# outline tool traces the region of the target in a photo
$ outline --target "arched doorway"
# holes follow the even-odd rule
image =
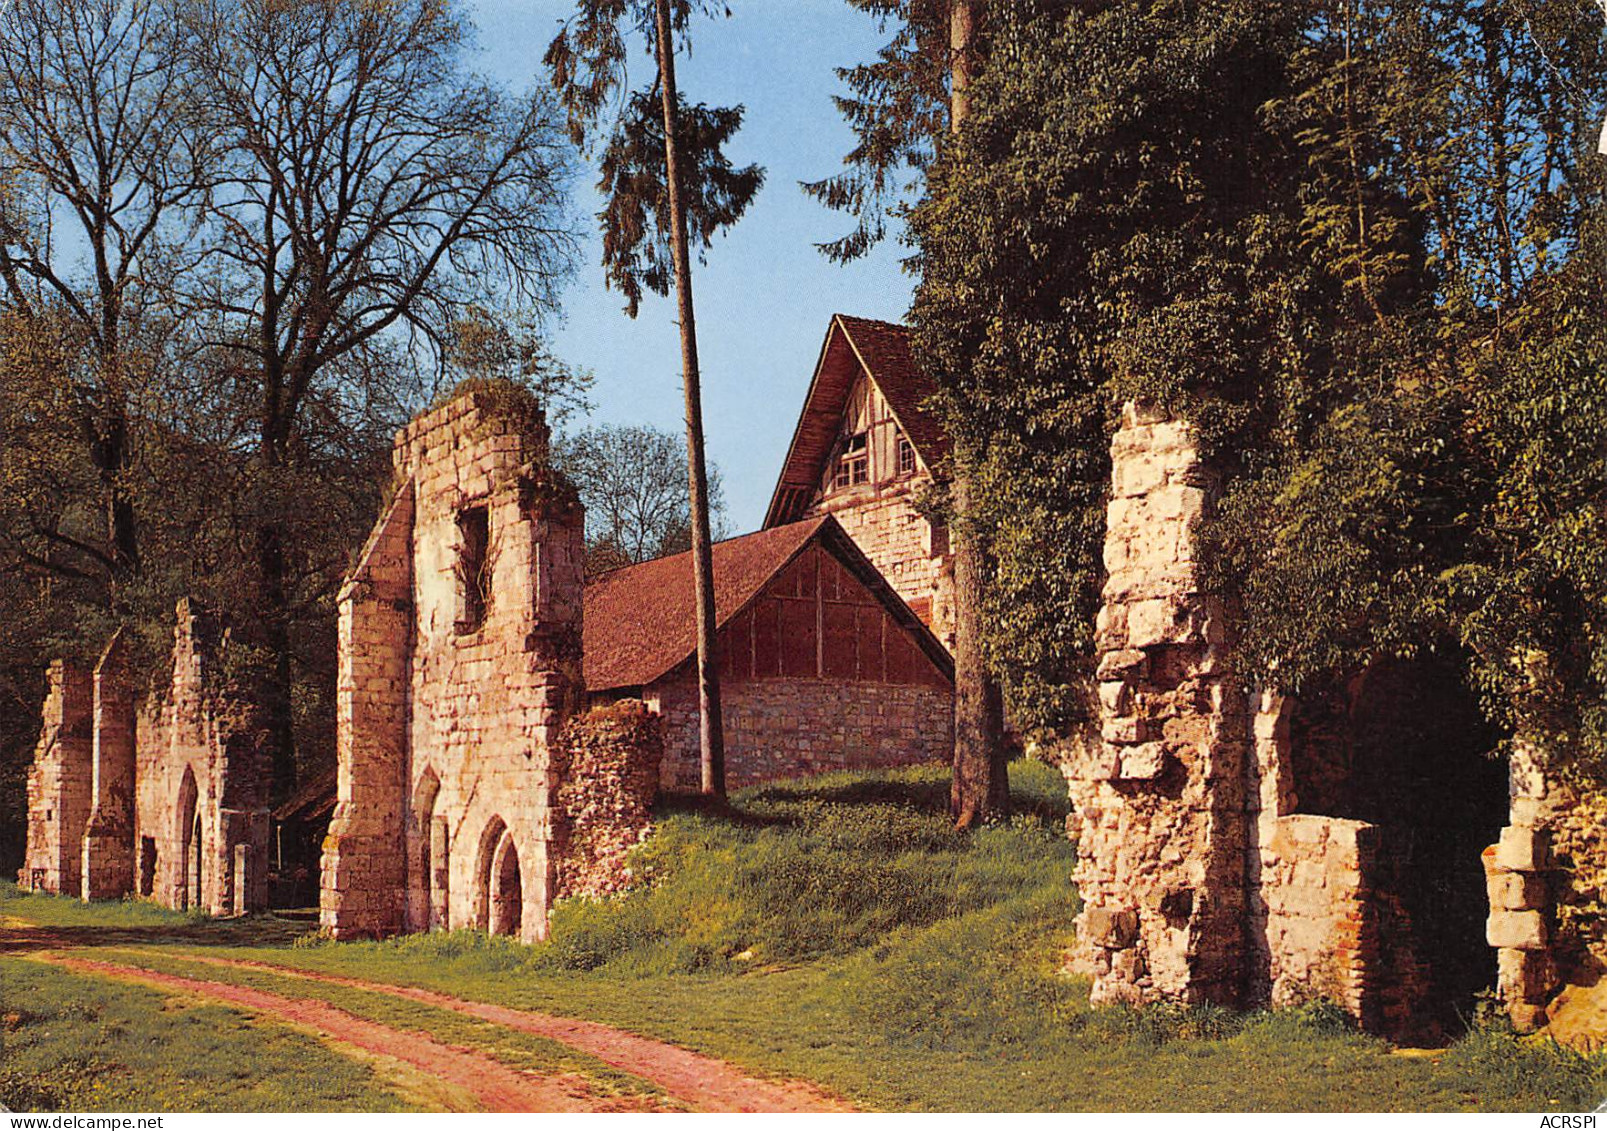
[[[202,825],[198,804],[198,790],[193,770],[187,766],[180,784],[177,805],[175,838],[180,844],[179,862],[180,870],[176,887],[176,905],[182,910],[202,906],[203,856]]]
[[[1489,756],[1501,736],[1485,719],[1455,657],[1427,654],[1411,661],[1389,660],[1374,663],[1343,688],[1299,702],[1292,720],[1293,772],[1299,812],[1359,820],[1377,827],[1379,845],[1370,902],[1377,916],[1378,963],[1406,987],[1417,1040],[1438,1033],[1453,1034],[1474,1011],[1479,993],[1492,987],[1497,969],[1483,932],[1488,900],[1481,859],[1482,848],[1496,840],[1507,815],[1507,773],[1504,763]]]
[[[415,931],[447,926],[447,864],[445,823],[437,819],[435,814],[440,786],[439,777],[428,767],[415,786],[413,791],[412,824],[409,834],[411,849],[409,888],[411,926]]]
[[[505,833],[497,849],[492,873],[494,885],[491,893],[490,933],[516,937],[520,935],[522,920],[522,879],[518,854],[510,833]]]
[[[473,928],[490,931],[492,927],[492,892],[499,849],[507,831],[506,823],[499,817],[493,817],[481,833],[477,846],[473,876],[474,909]]]

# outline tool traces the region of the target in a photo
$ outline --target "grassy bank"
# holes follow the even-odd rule
[[[1210,1009],[1090,1010],[1085,983],[1058,970],[1077,905],[1070,881],[1074,850],[1063,837],[1064,788],[1056,772],[1034,762],[1011,767],[1017,815],[1008,825],[957,835],[946,824],[947,777],[938,767],[881,775],[841,775],[739,792],[729,812],[684,808],[663,813],[658,833],[634,858],[640,886],[625,898],[557,907],[550,942],[532,949],[465,931],[360,944],[283,939],[297,928],[270,920],[200,925],[149,908],[105,909],[107,916],[156,915],[150,926],[90,923],[102,908],[60,911],[119,944],[160,945],[163,968],[179,968],[191,949],[435,989],[465,997],[593,1018],[697,1048],[763,1072],[815,1080],[868,1107],[885,1109],[1438,1110],[1580,1110],[1607,1099],[1607,1061],[1483,1030],[1432,1056],[1401,1057],[1327,1008],[1244,1016]],[[47,922],[61,901],[0,900],[0,913]],[[351,998],[354,1009],[392,1008]]]

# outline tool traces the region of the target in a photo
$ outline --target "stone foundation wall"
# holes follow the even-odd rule
[[[722,681],[722,712],[725,730],[727,785],[732,789],[767,781],[844,769],[892,768],[948,759],[952,756],[953,694],[948,688],[849,681],[776,678]],[[643,699],[663,718],[664,752],[660,781],[667,792],[696,792],[700,786],[698,699],[692,672],[682,668],[644,690]]]
[[[41,734],[27,781],[28,826],[26,854],[17,879],[22,889],[54,894],[78,895],[81,883],[81,841],[93,802],[93,674],[61,660],[49,664]]]
[[[556,857],[556,896],[598,898],[622,891],[632,879],[625,861],[629,852],[652,832],[652,804],[657,793],[664,746],[658,719],[639,700],[626,700],[592,710],[571,720],[556,751],[558,839]]]

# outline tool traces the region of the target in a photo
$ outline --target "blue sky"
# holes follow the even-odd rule
[[[898,322],[909,307],[913,282],[898,269],[904,249],[890,239],[865,260],[846,267],[830,264],[813,245],[845,233],[850,221],[805,197],[797,183],[836,173],[853,139],[830,100],[841,88],[832,68],[870,58],[884,39],[873,22],[840,0],[731,0],[732,19],[699,21],[693,30],[693,54],[677,68],[684,97],[692,101],[746,105],[745,125],[729,151],[733,161],[765,166],[768,181],[744,219],[709,250],[707,266],[693,266],[708,453],[723,472],[732,533],[756,529],[762,518],[831,314],[838,311]],[[634,322],[625,316],[619,296],[603,287],[599,243],[592,220],[579,272],[564,296],[562,320],[552,334],[559,357],[596,373],[593,422],[653,425],[680,431],[683,419],[679,350],[673,303],[650,296]],[[545,79],[540,58],[562,19],[573,11],[573,0],[478,0],[473,7],[482,45],[480,69],[518,89]],[[578,208],[589,221],[600,206],[589,171],[578,186]],[[649,74],[646,54],[632,60],[633,78]]]

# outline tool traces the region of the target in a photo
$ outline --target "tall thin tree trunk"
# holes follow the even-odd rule
[[[260,457],[264,474],[259,490],[264,493],[267,513],[256,532],[257,579],[256,614],[260,643],[268,654],[268,662],[261,674],[260,701],[269,733],[272,776],[271,797],[277,803],[295,790],[296,778],[293,684],[289,602],[284,537],[276,511],[284,503],[279,494],[288,424],[280,416],[275,406],[267,405],[264,412]]]
[[[719,682],[708,487],[702,422],[700,383],[687,226],[679,169],[678,106],[669,0],[656,0],[656,17],[673,256],[682,356],[686,420],[697,638],[697,675],[699,688],[701,793],[721,798],[726,794],[723,728]]]
[[[955,516],[953,528],[955,559],[955,682],[953,774],[951,785],[951,814],[957,827],[964,828],[1002,815],[1008,807],[1008,773],[1005,755],[1002,693],[988,671],[981,643],[982,596],[989,572],[985,552],[970,521],[969,454],[958,450],[951,494]],[[981,0],[953,0],[950,9],[951,90],[951,131],[957,134],[970,112],[970,89],[976,72],[975,39]]]

